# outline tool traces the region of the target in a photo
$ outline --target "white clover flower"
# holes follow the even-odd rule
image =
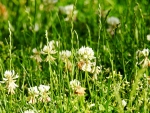
[[[40,55],[40,51],[39,53],[36,48],[35,48],[31,51],[35,54],[30,57],[31,58],[32,58],[36,60],[38,62],[42,62],[42,59]]]
[[[60,58],[64,61],[70,57],[71,57],[71,51],[65,50],[64,50],[60,52]]]
[[[116,17],[112,17],[114,16],[110,17],[107,19],[107,23],[112,26],[115,26],[120,23],[120,20]]]
[[[41,53],[44,54],[54,54],[58,51],[56,51],[56,46],[58,46],[58,42],[56,40],[56,43],[53,39],[52,41],[48,42],[48,45],[45,45]]]
[[[11,71],[7,70],[6,70],[4,74],[4,77],[6,77],[2,79],[5,81],[13,81],[11,80],[15,79],[19,77],[16,73],[16,76],[14,70]]]
[[[1,80],[1,83],[6,83],[6,88],[8,89],[8,93],[14,94],[16,92],[13,90],[17,89],[15,88],[19,86],[16,84],[15,83],[16,80],[15,79],[19,77],[16,73],[16,76],[14,70],[11,71],[7,70],[6,70],[4,74],[5,79],[4,77],[2,82]]]
[[[74,9],[74,5],[72,4],[70,5],[69,5],[62,7],[64,6],[59,7],[59,8],[62,13],[67,15],[67,18],[66,16],[65,21],[69,21],[72,17],[74,21],[75,20],[77,15],[78,11]]]
[[[40,92],[43,92],[41,93],[49,91],[50,87],[51,86],[42,85],[41,84],[38,88]]]
[[[14,92],[15,94],[14,89],[17,89],[15,88],[19,86],[16,84],[15,85],[15,81],[13,81],[9,83],[7,89],[8,87],[8,93],[14,94]]]
[[[149,54],[149,49],[143,49],[142,52],[142,53],[146,58]]]
[[[93,52],[92,48],[82,46],[78,51],[79,52],[77,52],[80,58],[86,60],[91,60],[95,58],[94,55],[94,50]]]
[[[148,57],[144,58],[139,64],[142,65],[143,68],[145,68],[149,66],[150,64],[150,59],[149,61]]]
[[[150,34],[147,35],[147,40],[150,41]]]
[[[29,110],[24,111],[24,113],[34,113],[34,110],[29,109]]]
[[[71,81],[70,82],[70,87],[74,90],[78,87],[79,87],[81,83],[77,80],[75,79]]]
[[[30,104],[33,104],[37,102],[37,97],[39,96],[39,92],[37,86],[33,87],[28,88],[28,91],[29,95],[28,100]]]
[[[85,63],[81,66],[83,67],[81,68],[83,71],[90,72],[92,71],[92,68],[90,63]]]
[[[29,94],[31,95],[38,96],[39,94],[39,92],[37,86],[32,87],[28,88]]]
[[[124,108],[127,104],[128,103],[124,100],[122,100],[122,105]]]
[[[49,97],[48,92],[50,88],[50,86],[42,85],[41,84],[38,88],[40,93],[40,96],[39,101],[43,102],[47,102],[51,101],[51,98]]]
[[[44,4],[54,4],[58,2],[58,0],[43,0]]]
[[[56,48],[57,46],[58,48],[58,41],[55,41],[54,40],[50,41],[47,45],[45,45],[42,51],[41,52],[42,54],[46,54],[47,56],[45,60],[46,62],[49,61],[54,61],[55,59],[52,55],[57,53]]]

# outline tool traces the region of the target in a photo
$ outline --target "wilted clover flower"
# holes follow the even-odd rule
[[[28,88],[28,92],[29,96],[28,99],[29,103],[33,104],[37,102],[37,97],[39,96],[39,92],[37,86],[33,87]]]
[[[3,81],[1,81],[1,83],[5,83],[6,85],[7,90],[8,88],[8,93],[14,94],[15,93],[14,90],[17,89],[15,88],[19,86],[16,84],[15,85],[16,80],[15,79],[19,77],[17,74],[15,74],[14,70],[10,71],[11,70],[7,70],[6,72],[5,70]]]
[[[81,84],[78,80],[74,79],[75,80],[70,81],[70,86],[74,92],[76,94],[80,96],[83,96],[85,94],[85,90],[86,88],[81,87],[80,84]]]
[[[50,88],[50,86],[42,85],[41,85],[38,87],[40,96],[39,100],[43,102],[47,102],[51,101],[51,99],[48,95],[48,92]]]

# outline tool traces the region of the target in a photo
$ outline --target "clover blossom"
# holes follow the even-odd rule
[[[16,84],[15,85],[16,80],[15,79],[19,77],[17,74],[15,74],[14,70],[10,71],[11,70],[6,70],[4,74],[3,82],[2,80],[1,83],[5,83],[6,85],[7,90],[8,88],[8,95],[10,93],[11,94],[15,94],[15,91],[13,90],[17,89],[15,88],[19,86]]]
[[[42,85],[41,85],[38,87],[40,96],[39,100],[43,102],[47,102],[51,101],[51,99],[48,95],[48,92],[50,88],[50,86]]]
[[[120,22],[120,20],[116,17],[112,17],[114,16],[110,17],[107,19],[107,22],[109,26],[107,30],[111,35],[114,35],[115,29]]]
[[[47,43],[49,44],[45,45],[44,46],[44,47],[41,52],[41,54],[47,55],[46,59],[45,60],[46,62],[50,61],[54,61],[55,59],[52,55],[56,54],[57,53],[56,48],[58,46],[58,42],[53,40]]]
[[[32,51],[34,55],[33,55],[29,58],[33,58],[34,59],[38,62],[42,62],[42,59],[40,55],[41,53],[40,51],[39,53],[35,47]]]
[[[67,59],[68,60],[71,56],[71,51],[67,50],[64,50],[60,52],[60,57],[65,63]]]
[[[149,49],[143,49],[141,52],[139,49],[136,53],[136,59],[139,60],[140,59],[141,60],[139,63],[139,61],[136,63],[140,65],[144,68],[150,66],[150,61],[148,57],[149,55]]]
[[[72,4],[70,5],[69,5],[62,7],[64,6],[59,7],[61,13],[68,15],[67,16],[65,19],[65,21],[67,21],[71,20],[71,17],[74,21],[76,19],[78,11],[76,10],[74,10],[74,5]]]
[[[147,41],[150,41],[150,34],[148,34],[147,37]]]
[[[37,86],[32,87],[28,88],[28,92],[29,96],[28,99],[29,103],[33,104],[37,102],[37,97],[39,96],[39,92]]]
[[[29,110],[24,111],[24,113],[34,113],[34,110],[29,109]]]
[[[33,104],[38,102],[38,100],[41,102],[49,102],[51,99],[48,94],[48,92],[50,88],[50,87],[45,85],[41,85],[38,87],[36,86],[28,88],[28,92],[29,96],[28,95],[28,100],[30,104]]]
[[[72,64],[70,60],[72,54],[71,51],[67,50],[64,50],[59,53],[60,54],[60,58],[65,64],[65,69],[71,71],[72,69]]]
[[[71,81],[70,82],[70,87],[74,90],[79,86],[80,86],[81,83],[77,80],[75,79]]]
[[[91,60],[95,58],[94,55],[94,51],[91,49],[93,48],[87,47],[82,46],[78,51],[77,54],[78,52],[79,58],[80,58],[84,60]]]
[[[107,23],[112,26],[115,26],[120,23],[120,20],[116,17],[112,17],[114,16],[110,17],[107,19]]]
[[[70,81],[70,86],[74,92],[76,94],[80,96],[83,96],[85,94],[85,90],[86,88],[81,87],[80,84],[81,84],[78,80],[74,79],[75,80]]]

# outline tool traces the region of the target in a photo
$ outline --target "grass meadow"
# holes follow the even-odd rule
[[[0,113],[149,113],[150,111],[150,54],[150,13],[149,0],[66,0],[0,0]]]

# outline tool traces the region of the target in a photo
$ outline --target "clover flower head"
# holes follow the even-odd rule
[[[72,16],[73,20],[75,20],[78,12],[77,10],[74,10],[74,5],[72,4],[70,5],[69,5],[62,7],[64,6],[59,7],[59,8],[61,12],[62,13],[67,15],[67,18],[66,16],[65,21],[69,21],[71,18]]]
[[[81,66],[83,67],[81,68],[83,71],[90,72],[92,71],[91,63],[85,63]]]
[[[76,94],[80,96],[84,96],[86,88],[79,86],[78,86],[75,91],[75,95]]]
[[[38,87],[40,94],[39,101],[43,102],[47,102],[51,101],[51,99],[48,94],[48,92],[50,88],[50,86],[45,85],[41,85]]]
[[[149,49],[147,48],[148,49],[144,49],[143,48],[142,53],[146,58],[149,54]]]
[[[54,4],[58,2],[58,0],[44,0],[42,1],[46,4]]]
[[[124,108],[127,104],[128,103],[124,100],[122,100],[122,105]]]
[[[56,52],[56,46],[58,46],[58,42],[53,40],[47,43],[49,44],[45,45],[44,46],[44,47],[41,53],[44,54],[55,54]]]
[[[50,86],[42,85],[41,85],[38,87],[39,91],[43,93],[43,92],[47,92],[50,88]]]
[[[29,109],[29,110],[24,111],[24,113],[34,113],[34,110]]]
[[[115,26],[120,23],[120,20],[116,17],[112,17],[114,16],[110,17],[107,19],[107,23],[112,26]]]
[[[147,35],[147,40],[150,41],[150,34]]]
[[[39,53],[35,47],[32,51],[34,55],[33,55],[29,58],[32,58],[36,60],[38,62],[42,62],[42,59],[40,55],[40,51]]]
[[[19,77],[16,73],[16,76],[14,70],[10,71],[11,70],[6,70],[4,74],[4,77],[6,77],[2,79],[5,81],[13,81],[11,80],[15,79]]]
[[[8,88],[8,95],[9,93],[13,94],[16,92],[13,90],[17,89],[15,88],[19,86],[16,84],[15,85],[16,80],[15,79],[19,77],[17,74],[15,74],[14,70],[10,71],[11,70],[6,70],[4,74],[3,82],[2,80],[1,83],[5,83],[6,85],[7,90]]]
[[[64,50],[60,52],[60,58],[64,61],[70,57],[71,57],[71,51],[67,50]]]
[[[82,46],[78,51],[79,52],[77,52],[80,58],[86,60],[91,60],[95,58],[94,55],[94,51],[91,49],[93,48],[87,47]]]
[[[79,87],[81,83],[77,80],[75,79],[71,81],[70,80],[70,85],[73,90],[74,90],[78,87]]]
[[[28,91],[30,95],[37,96],[39,95],[38,87],[36,86],[28,88]]]
[[[28,91],[29,95],[28,100],[30,104],[33,104],[37,102],[37,97],[39,96],[39,92],[37,86],[32,87],[28,88]]]

